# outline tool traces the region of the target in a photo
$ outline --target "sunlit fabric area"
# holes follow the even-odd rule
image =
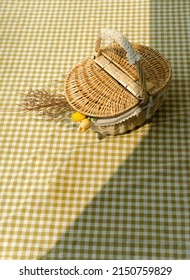
[[[43,0],[21,1],[7,0],[0,3],[1,24],[0,35],[1,56],[0,81],[0,259],[25,260],[93,260],[182,259],[190,259],[190,63],[190,0],[90,0]],[[64,78],[78,62],[93,56],[95,42],[103,27],[121,31],[131,42],[149,46],[165,56],[171,64],[172,78],[165,101],[151,119],[144,125],[129,133],[99,139],[96,132],[90,129],[84,132],[79,131],[78,124],[70,120],[58,121],[48,121],[29,113],[23,113],[20,107],[22,93],[30,89],[45,89],[64,95]]]

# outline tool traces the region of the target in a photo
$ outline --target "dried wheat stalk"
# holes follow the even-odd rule
[[[32,113],[37,117],[38,117],[51,121],[56,121],[68,119],[68,118],[72,112],[73,114],[73,109],[68,103],[65,98],[63,94],[55,93],[50,93],[49,91],[45,90],[36,90],[30,89],[26,94],[22,94],[22,101],[21,108],[22,106],[22,111],[26,113]]]

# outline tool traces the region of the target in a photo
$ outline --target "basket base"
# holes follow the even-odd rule
[[[144,109],[139,115],[128,120],[124,121],[121,123],[110,126],[100,126],[92,125],[91,129],[96,132],[97,132],[98,136],[98,139],[102,139],[108,136],[113,136],[125,134],[129,133],[139,128],[145,124],[149,119],[146,119],[146,112]]]
[[[132,133],[132,132],[137,130],[146,125],[151,124],[151,119],[152,118],[148,119],[140,125],[138,125],[131,130],[126,130],[125,132],[111,135],[112,134],[100,133],[96,131],[98,140],[102,140],[109,136],[115,136],[128,134]]]

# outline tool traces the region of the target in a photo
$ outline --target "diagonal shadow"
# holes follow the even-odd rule
[[[190,206],[189,189],[189,181],[186,173],[189,166],[189,155],[186,148],[187,141],[178,136],[178,124],[180,120],[183,124],[180,129],[183,136],[188,129],[188,123],[187,116],[189,116],[185,106],[186,102],[182,101],[178,103],[178,108],[177,113],[175,105],[177,96],[172,93],[177,82],[179,87],[185,81],[173,81],[167,100],[156,114],[152,121],[152,125],[148,134],[136,148],[133,153],[123,163],[70,227],[60,238],[53,248],[42,257],[42,259],[161,259],[187,259],[189,255],[188,249],[190,232],[189,221]],[[190,102],[190,96],[188,95],[186,101]],[[184,148],[180,145],[184,142]]]

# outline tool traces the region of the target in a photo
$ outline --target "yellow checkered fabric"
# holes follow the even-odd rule
[[[127,0],[73,0],[69,1],[65,0],[7,0],[0,3],[1,23],[1,32],[0,117],[0,171],[0,259],[190,259],[190,253],[190,141],[190,85],[189,81],[190,73],[189,37],[190,15],[190,0]],[[24,92],[30,87],[35,89],[45,87],[61,73],[67,74],[72,67],[81,60],[92,56],[96,39],[104,26],[123,32],[130,41],[151,46],[165,55],[171,63],[173,71],[173,80],[166,101],[152,119],[151,124],[146,125],[130,134],[98,140],[95,133],[91,130],[81,135],[74,124],[48,122],[41,120],[36,120],[22,114],[17,105],[20,101],[19,93]]]

